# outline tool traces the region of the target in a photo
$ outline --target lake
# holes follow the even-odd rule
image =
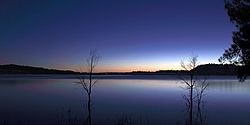
[[[92,125],[181,125],[186,124],[189,117],[188,108],[184,96],[189,94],[185,84],[175,76],[97,76],[98,81],[93,88],[92,97],[91,113]],[[0,125],[70,125],[85,124],[88,118],[88,111],[87,104],[88,100],[86,92],[75,82],[79,81],[73,76],[60,75],[48,76],[44,75],[38,76],[34,75],[12,76],[6,75],[0,77]],[[193,122],[198,124],[211,125],[246,125],[250,124],[250,80],[240,83],[236,77],[230,76],[213,76],[209,77],[203,77],[200,79],[206,79],[206,83],[209,83],[202,100],[202,104],[199,110],[194,105],[193,116]]]

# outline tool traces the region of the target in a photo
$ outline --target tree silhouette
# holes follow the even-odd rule
[[[181,67],[186,70],[190,72],[189,73],[188,75],[182,75],[180,78],[185,85],[186,85],[186,89],[188,90],[188,94],[183,96],[183,97],[185,100],[187,108],[188,108],[187,115],[186,125],[195,125],[197,124],[202,125],[204,124],[204,120],[202,116],[202,105],[204,93],[209,84],[209,83],[206,82],[206,80],[200,80],[198,79],[198,75],[195,68],[198,66],[198,56],[192,56],[189,61],[188,63],[183,63],[185,62],[181,61]],[[194,108],[195,107],[195,105],[197,109],[196,114]],[[196,102],[196,104],[193,103]],[[194,116],[195,113],[196,115]]]
[[[240,77],[244,77],[244,75],[249,75],[249,71],[247,70],[242,70],[249,68],[250,62],[250,14],[250,0],[225,0],[225,8],[227,11],[228,16],[230,17],[230,21],[236,26],[237,30],[233,32],[232,41],[230,48],[226,49],[223,55],[219,58],[219,62],[223,63],[227,61],[229,61],[229,62],[237,65],[244,66],[244,68],[240,68],[239,75],[243,75]]]
[[[187,125],[193,125],[193,110],[194,94],[194,90],[196,82],[194,79],[195,75],[195,73],[193,69],[195,69],[197,66],[197,60],[198,56],[192,56],[194,57],[190,58],[189,64],[185,64],[182,60],[181,63],[181,67],[186,70],[190,72],[190,79],[186,78],[180,77],[185,84],[186,84],[187,88],[187,89],[189,92],[188,96],[184,96],[185,101],[186,99],[186,104],[188,107],[188,116],[189,116],[187,120]]]
[[[90,51],[89,57],[88,57],[86,61],[87,74],[88,75],[79,77],[79,81],[77,83],[81,85],[83,89],[87,94],[88,100],[87,106],[88,112],[87,123],[88,125],[92,125],[92,119],[91,115],[92,116],[91,112],[92,108],[92,98],[91,98],[93,86],[97,83],[97,82],[98,81],[93,79],[93,74],[96,67],[99,61],[100,57],[100,56],[97,55],[96,51]]]

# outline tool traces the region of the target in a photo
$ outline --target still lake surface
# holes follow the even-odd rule
[[[188,117],[186,102],[183,96],[188,94],[184,83],[174,76],[98,76],[98,83],[94,86],[92,96],[92,125],[117,125],[124,121],[128,124],[149,125],[184,125]],[[73,76],[6,76],[0,76],[0,125],[4,124],[9,125],[58,125],[84,123],[88,115],[87,104],[87,98],[86,94],[81,87],[74,82],[79,81]],[[250,125],[250,80],[240,83],[236,77],[230,76],[213,76],[205,78],[209,85],[205,92],[203,99],[202,107],[199,116],[202,117],[202,123],[208,125]],[[197,116],[194,111],[194,119]]]

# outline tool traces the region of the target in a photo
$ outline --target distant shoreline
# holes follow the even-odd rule
[[[121,79],[126,80],[131,80],[129,79],[138,80],[180,80],[179,76],[177,75],[94,75],[93,78],[96,79],[104,80],[108,79],[117,80]],[[10,79],[31,79],[77,79],[82,75],[66,74],[61,75],[55,74],[7,74],[9,75],[4,74],[0,74],[0,80],[7,79],[7,80]],[[237,76],[235,75],[227,75],[221,76],[223,75],[217,76],[207,76],[201,75],[197,77],[199,78],[197,79],[215,80],[226,80],[224,79],[231,80],[238,80]],[[183,76],[181,77],[188,78],[189,78],[187,74],[187,77]]]
[[[85,75],[88,73],[84,72],[82,73],[69,70],[68,70],[49,69],[40,67],[24,66],[12,64],[7,64],[9,65],[0,65],[0,75]],[[230,64],[224,64],[226,65],[220,64],[207,64],[205,65],[200,65],[193,69],[196,73],[197,75],[212,76],[236,76],[237,74],[237,66]],[[94,73],[94,75],[153,75],[175,75],[187,75],[191,72],[190,71],[180,70],[158,70],[160,71],[150,72],[143,71],[123,72],[106,72]]]

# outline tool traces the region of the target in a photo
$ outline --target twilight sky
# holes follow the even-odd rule
[[[148,70],[153,71],[163,69],[179,69],[180,61],[188,59],[193,54],[199,55],[199,63],[218,63],[217,59],[231,43],[231,33],[234,29],[233,25],[231,24],[224,8],[223,0],[123,0],[24,0],[0,0],[0,64],[12,63],[26,65],[39,66],[53,68],[78,70],[79,66],[85,63],[85,60],[91,49],[96,49],[102,57],[98,67],[98,71],[119,71]]]

